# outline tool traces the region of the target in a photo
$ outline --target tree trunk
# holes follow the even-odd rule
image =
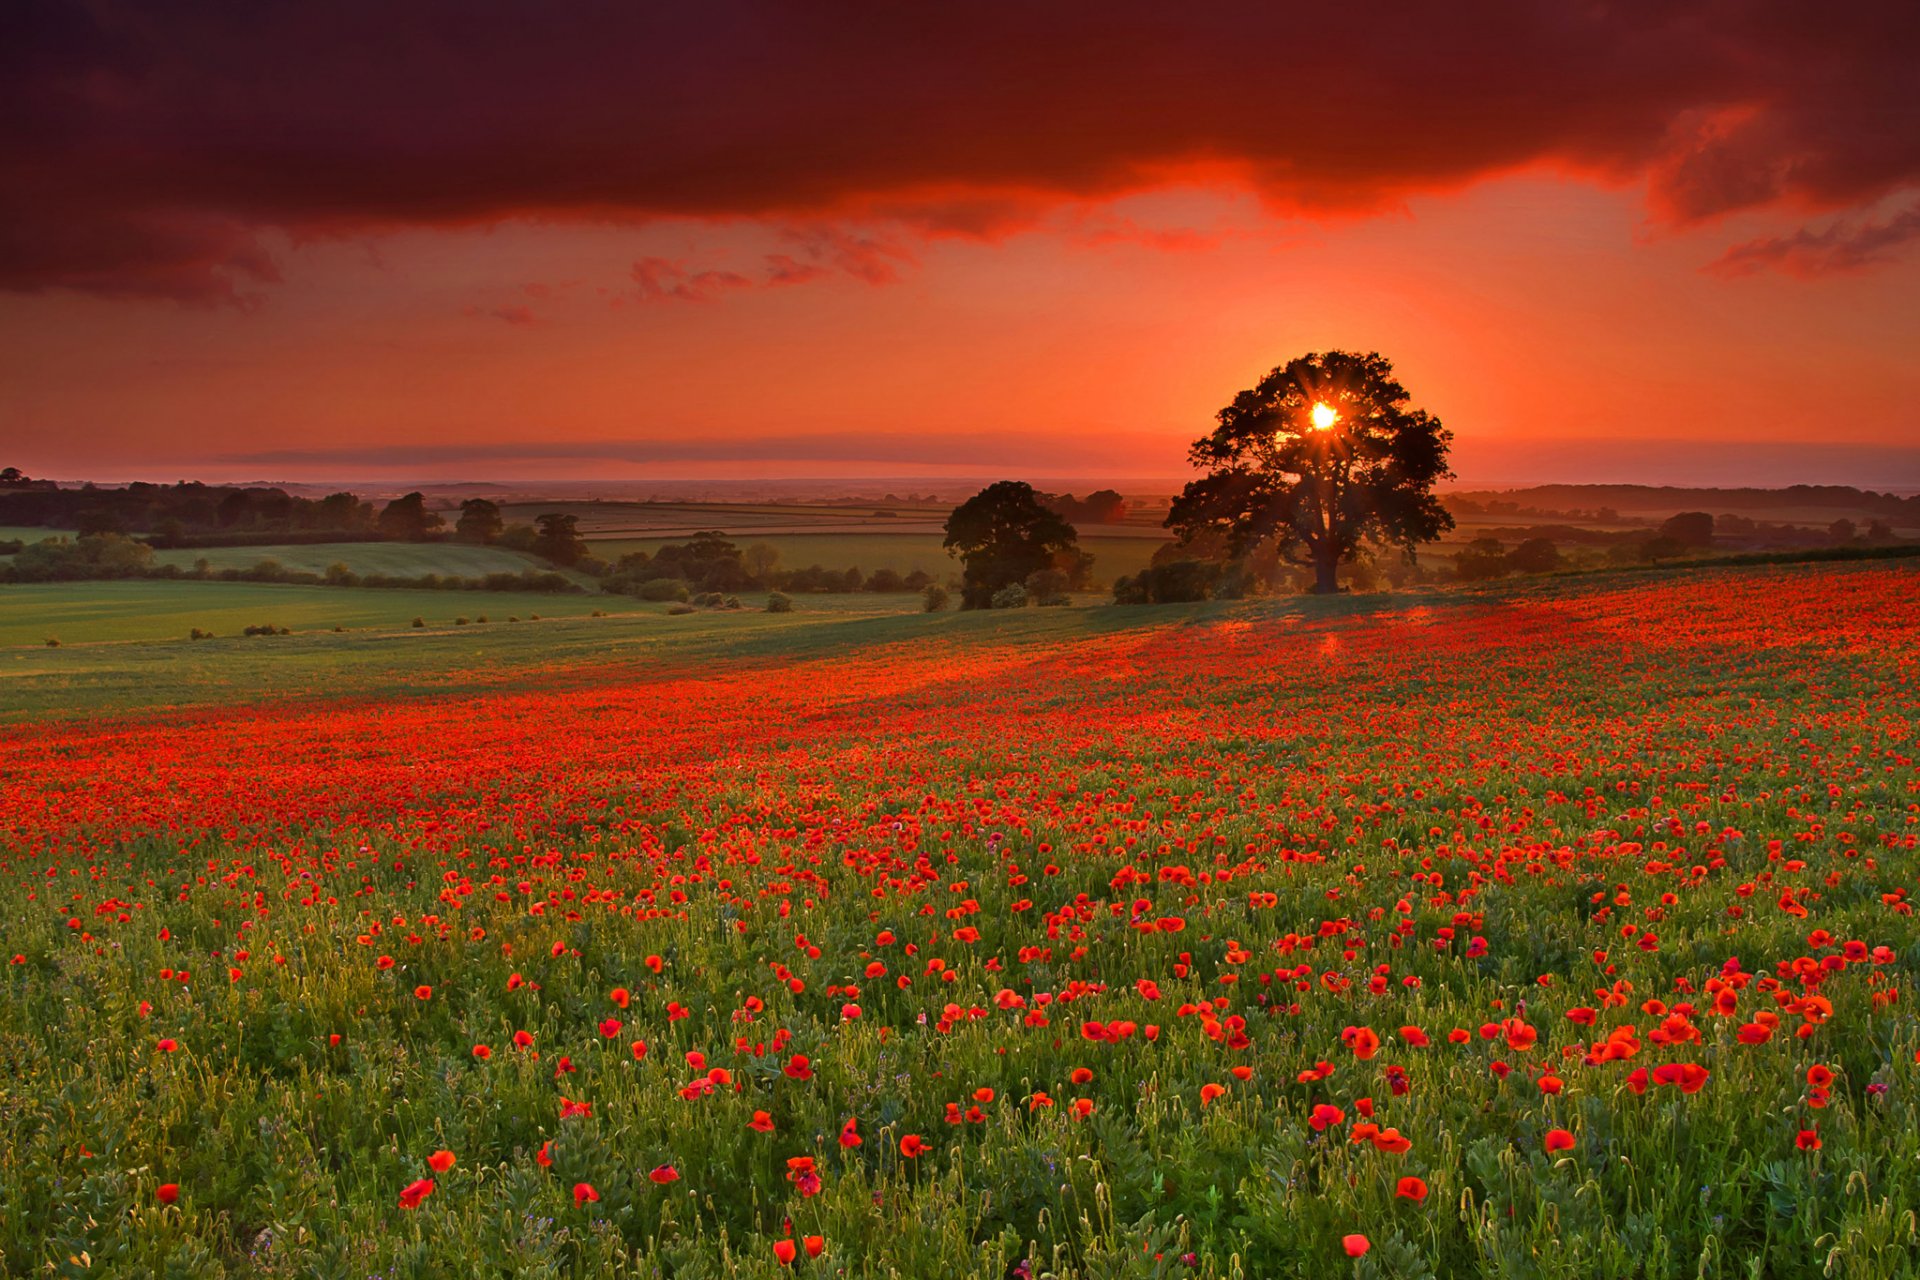
[[[1338,592],[1337,576],[1338,555],[1331,552],[1319,552],[1314,555],[1316,578],[1314,589],[1314,594],[1333,594]]]

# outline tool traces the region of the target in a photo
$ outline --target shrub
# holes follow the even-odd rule
[[[1210,561],[1179,559],[1153,565],[1136,575],[1119,578],[1114,585],[1114,602],[1120,604],[1180,603],[1203,601],[1211,597],[1222,579],[1223,565]]]
[[[950,594],[946,588],[939,584],[930,582],[925,585],[922,591],[922,607],[924,612],[938,612],[948,608],[950,601]]]
[[[685,602],[690,598],[690,591],[687,583],[683,579],[667,577],[651,579],[641,583],[636,592],[640,599],[652,602],[678,601]]]
[[[214,638],[214,633],[210,631],[204,630],[196,626],[191,629],[190,634],[190,639],[196,641]]]
[[[290,629],[272,624],[260,624],[243,627],[243,636],[283,636],[292,634]]]
[[[679,602],[669,606],[666,612],[669,616],[679,616],[693,613],[697,611],[695,606],[691,603]]]
[[[46,637],[45,643],[47,647],[54,648],[61,647],[61,642],[58,637]]]
[[[416,616],[412,621],[410,625],[414,628],[424,628],[426,624],[423,617]]]
[[[792,613],[793,605],[792,598],[782,592],[776,591],[769,594],[765,610],[770,613]]]
[[[1062,606],[1070,604],[1068,575],[1059,569],[1047,568],[1029,575],[1025,582],[1025,589],[1036,604],[1042,606]]]
[[[996,609],[1025,608],[1029,602],[1027,589],[1021,583],[1011,583],[993,593],[990,598],[990,607]]]
[[[455,617],[454,624],[457,626],[465,626],[469,624],[469,620],[465,615]]]

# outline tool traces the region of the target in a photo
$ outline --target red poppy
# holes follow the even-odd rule
[[[804,1238],[803,1244],[808,1257],[815,1258],[825,1251],[825,1241],[822,1235],[809,1235]]]
[[[680,1180],[680,1175],[675,1167],[669,1164],[663,1164],[652,1169],[648,1174],[649,1180],[658,1185],[666,1185]]]
[[[158,1202],[164,1205],[172,1205],[178,1200],[180,1189],[178,1184],[170,1182],[161,1184],[155,1189],[155,1196]]]
[[[177,1050],[178,1046],[177,1042],[171,1038],[165,1038],[158,1040],[155,1047],[157,1052],[171,1053]]]
[[[423,1178],[411,1183],[400,1192],[399,1207],[409,1210],[417,1209],[422,1201],[434,1192],[435,1184],[431,1179]]]
[[[414,988],[414,994],[416,998],[421,1001],[425,1001],[430,999],[432,995],[432,987],[428,985],[422,984]]]
[[[454,1153],[443,1149],[435,1152],[427,1158],[429,1166],[437,1173],[444,1173],[451,1169],[457,1161]]]
[[[1309,1117],[1309,1123],[1314,1130],[1323,1132],[1329,1127],[1343,1123],[1346,1115],[1339,1107],[1323,1103],[1315,1105]]]
[[[776,1259],[781,1266],[790,1266],[794,1262],[798,1252],[797,1247],[793,1241],[788,1239],[774,1241],[773,1250]]]
[[[863,1140],[857,1131],[857,1118],[849,1118],[843,1126],[838,1139],[840,1145],[844,1148],[850,1148],[860,1146]]]
[[[1553,1128],[1546,1133],[1544,1143],[1546,1151],[1550,1153],[1574,1148],[1576,1139],[1570,1131],[1563,1128]]]
[[[1207,1083],[1201,1087],[1199,1098],[1202,1106],[1208,1106],[1214,1100],[1227,1093],[1225,1086],[1215,1083]]]
[[[1342,1246],[1347,1256],[1357,1258],[1366,1254],[1370,1248],[1370,1242],[1364,1234],[1354,1233],[1342,1237]]]
[[[472,1056],[478,1060],[484,1061],[490,1058],[492,1052],[490,1047],[484,1044],[475,1044],[472,1049]]]
[[[1796,1147],[1802,1151],[1816,1151],[1822,1147],[1822,1141],[1816,1129],[1804,1129],[1799,1131],[1796,1137]]]
[[[1429,1194],[1428,1184],[1420,1178],[1412,1176],[1406,1176],[1399,1179],[1396,1188],[1396,1196],[1422,1203]]]
[[[902,1155],[908,1158],[916,1158],[932,1148],[918,1134],[907,1134],[900,1140],[899,1149]]]
[[[761,1133],[772,1133],[776,1127],[769,1113],[763,1110],[756,1110],[747,1125],[748,1128]]]
[[[596,1202],[600,1201],[600,1195],[591,1184],[584,1182],[574,1184],[572,1193],[577,1208],[589,1202]]]
[[[611,1039],[617,1036],[622,1028],[623,1024],[618,1018],[608,1017],[599,1024],[599,1032],[605,1038]]]

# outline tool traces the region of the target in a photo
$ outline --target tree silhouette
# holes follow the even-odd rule
[[[426,509],[423,494],[415,491],[393,500],[382,511],[378,519],[378,528],[383,535],[394,539],[417,541],[426,539],[441,531],[445,523],[440,515]],[[227,524],[225,509],[226,504],[222,502],[222,521]]]
[[[563,513],[544,513],[536,519],[537,534],[532,545],[532,551],[563,567],[575,565],[587,555],[587,545],[578,530],[577,517]]]
[[[1207,531],[1224,532],[1236,557],[1271,539],[1285,558],[1314,568],[1316,593],[1337,591],[1337,566],[1352,559],[1364,541],[1402,548],[1410,560],[1416,546],[1453,527],[1453,520],[1432,495],[1433,485],[1451,475],[1446,462],[1451,433],[1426,411],[1406,408],[1410,397],[1382,355],[1334,351],[1308,354],[1275,369],[1218,414],[1216,430],[1193,445],[1189,459],[1208,475],[1188,484],[1165,522],[1189,540]]]
[[[479,498],[470,498],[461,502],[461,513],[455,526],[456,535],[463,540],[485,544],[493,541],[504,531],[504,522],[498,506],[490,500]]]
[[[1004,481],[992,484],[954,510],[946,523],[945,549],[963,559],[962,605],[968,609],[990,607],[996,593],[1040,570],[1055,567],[1055,555],[1060,552],[1078,552],[1075,528],[1040,502],[1032,487],[1024,482]]]

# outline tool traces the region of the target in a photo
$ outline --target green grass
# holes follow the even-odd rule
[[[259,583],[206,582],[187,580],[126,580],[122,581],[0,585],[0,647],[43,644],[50,635],[68,645],[183,638],[195,627],[228,636],[247,626],[268,623],[298,630],[407,627],[416,615],[436,624],[450,624],[455,617],[485,615],[503,621],[509,614],[566,616],[634,606],[617,598],[526,593],[343,588]]]
[[[20,541],[24,543],[30,543],[52,538],[73,536],[73,531],[35,526],[8,526],[0,525],[0,541]]]
[[[352,573],[415,577],[431,573],[443,576],[476,577],[498,572],[549,571],[553,566],[542,558],[502,548],[450,542],[424,543],[346,542],[317,544],[165,549],[155,552],[154,563],[190,569],[203,557],[213,570],[250,569],[265,560],[272,560],[289,570],[322,574],[334,563],[344,563]]]

